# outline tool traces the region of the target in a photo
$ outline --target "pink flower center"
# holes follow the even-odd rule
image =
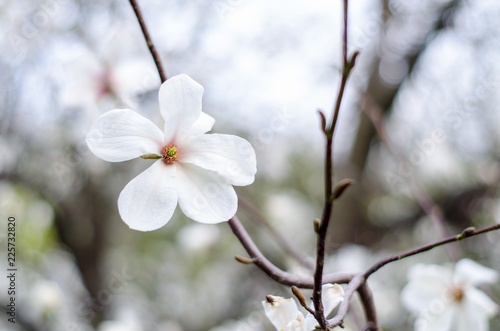
[[[161,153],[164,162],[168,164],[172,164],[176,161],[178,160],[179,153],[178,149],[176,145],[167,145],[162,148]]]

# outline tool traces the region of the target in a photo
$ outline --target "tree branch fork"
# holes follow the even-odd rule
[[[367,320],[367,328],[364,330],[379,330],[377,322],[375,308],[370,290],[367,283],[370,276],[386,265],[399,260],[428,251],[441,246],[500,229],[500,224],[493,225],[477,229],[471,227],[467,228],[459,234],[401,253],[390,256],[380,260],[368,268],[363,272],[358,273],[340,272],[331,273],[323,275],[322,284],[332,283],[343,284],[347,284],[344,298],[339,307],[336,316],[326,322],[325,329],[331,329],[338,326],[342,326],[349,307],[350,300],[356,291],[360,296]],[[261,252],[251,238],[241,223],[238,217],[234,216],[228,222],[234,234],[242,244],[250,257],[247,261],[254,264],[272,279],[284,285],[305,289],[313,289],[315,281],[313,276],[300,276],[282,270],[269,261]],[[239,258],[236,259],[241,262]]]

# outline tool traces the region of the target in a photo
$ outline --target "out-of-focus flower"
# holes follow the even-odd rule
[[[146,92],[152,91],[158,86],[159,80],[153,61],[137,48],[128,48],[136,36],[127,26],[117,25],[106,29],[101,26],[101,32],[105,34],[100,37],[98,43],[91,48],[79,43],[70,43],[57,47],[54,55],[60,65],[56,72],[61,82],[60,89],[60,102],[63,107],[75,109],[84,108],[86,114],[91,110],[95,111],[110,104],[126,105],[123,107],[134,107],[140,102],[139,97]],[[100,52],[104,48],[107,52]]]
[[[297,305],[292,298],[288,299],[281,297],[271,296],[267,296],[267,300],[262,302],[266,315],[278,331],[309,331],[314,329],[317,324],[317,322],[313,315],[308,313],[305,317],[298,309]],[[344,292],[341,286],[337,284],[326,284],[322,286],[323,294],[323,304],[326,315],[330,314],[333,309],[344,299]]]
[[[412,312],[418,315],[415,324],[415,330],[420,331],[438,330],[443,331],[467,331],[465,330],[485,331],[489,330],[488,320],[498,312],[498,306],[483,292],[476,288],[476,285],[496,282],[499,274],[495,271],[480,265],[469,259],[463,259],[457,262],[454,272],[444,266],[419,264],[411,267],[408,274],[409,282],[402,291],[401,298],[404,305]]]
[[[203,224],[195,224],[188,225],[184,227],[178,232],[177,237],[177,241],[180,245],[188,251],[197,253],[206,251],[219,241],[220,237],[220,232],[218,228]]]
[[[33,313],[40,316],[45,315],[50,315],[55,313],[60,308],[63,303],[63,294],[59,286],[55,282],[46,280],[40,280],[35,283],[31,289],[32,300],[33,304],[31,308]]]
[[[99,117],[92,126],[86,140],[91,151],[100,158],[110,162],[118,162],[140,157],[147,159],[158,159],[152,166],[131,181],[122,191],[118,200],[118,206],[121,217],[130,228],[142,231],[150,231],[160,228],[170,220],[178,202],[184,214],[197,222],[211,224],[227,221],[237,212],[237,197],[232,185],[243,186],[253,183],[256,170],[256,155],[248,141],[232,135],[214,134],[204,134],[212,128],[215,120],[201,110],[202,104],[203,87],[186,75],[180,75],[171,78],[160,86],[159,97],[160,112],[165,121],[164,133],[150,120],[129,109],[117,109],[109,111]]]

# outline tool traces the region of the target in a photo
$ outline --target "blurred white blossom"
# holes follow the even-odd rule
[[[203,224],[192,224],[184,227],[178,232],[177,237],[177,241],[181,246],[189,251],[196,252],[201,252],[211,247],[219,241],[220,235],[220,231],[217,227],[213,227]]]
[[[288,299],[281,297],[267,296],[267,300],[262,302],[266,315],[278,331],[309,331],[314,329],[317,324],[316,320],[312,314],[308,313],[304,316],[298,309],[297,305],[292,298]],[[341,286],[337,284],[325,284],[323,287],[323,304],[326,315],[330,314],[333,309],[344,299],[344,292]]]
[[[151,159],[158,159],[152,166],[131,181],[122,191],[118,200],[118,206],[121,217],[130,228],[148,232],[160,228],[170,220],[178,202],[183,212],[190,218],[198,222],[212,224],[229,220],[236,212],[238,201],[232,185],[243,186],[253,183],[256,170],[256,157],[252,146],[245,140],[236,136],[219,134],[204,134],[212,128],[215,120],[202,111],[202,103],[203,87],[186,75],[180,75],[171,78],[162,84],[159,93],[160,110],[165,122],[164,133],[150,120],[129,109],[117,109],[109,111],[98,118],[91,128],[86,140],[91,151],[100,158],[110,162],[118,162],[140,157]]]
[[[485,331],[489,330],[488,320],[498,312],[498,305],[484,293],[476,287],[477,285],[496,282],[499,274],[494,270],[484,267],[469,259],[463,259],[457,262],[454,272],[448,268],[442,266],[418,264],[411,267],[408,272],[409,282],[402,291],[401,298],[404,305],[412,312],[418,315],[415,324],[415,330],[420,331],[438,330],[443,331]]]
[[[52,281],[44,280],[40,280],[35,283],[31,289],[31,296],[32,304],[31,308],[34,315],[40,316],[53,314],[60,309],[63,303],[63,293],[61,289],[57,283]]]

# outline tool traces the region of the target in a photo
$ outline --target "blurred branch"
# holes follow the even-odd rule
[[[405,80],[411,77],[418,61],[434,38],[438,36],[438,32],[443,30],[447,27],[446,23],[452,19],[454,11],[463,0],[453,0],[440,7],[435,23],[426,31],[422,37],[415,41],[415,46],[410,48],[406,54],[401,54],[402,58],[406,59],[408,66],[408,70],[406,75],[397,86],[391,86],[384,83],[380,75],[379,67],[383,57],[383,54],[375,58],[372,72],[369,78],[368,84],[366,91],[373,99],[377,105],[383,111],[383,116],[387,116],[391,109],[395,99],[402,87]],[[350,163],[354,165],[361,173],[365,166],[372,141],[375,136],[375,132],[373,126],[368,118],[362,113],[360,113],[360,122],[350,158]],[[388,38],[393,34],[381,33],[382,38],[378,49],[388,48],[387,44],[391,41]],[[390,11],[388,7],[383,11],[388,15],[384,18],[389,19]]]
[[[451,234],[441,208],[436,204],[419,183],[413,179],[413,175],[411,172],[408,176],[408,180],[411,184],[411,191],[416,201],[430,218],[434,224],[434,226],[442,238],[450,236]],[[403,165],[405,162],[400,153],[398,153],[390,142],[389,135],[384,125],[382,112],[370,95],[364,92],[363,97],[364,104],[362,109],[372,123],[378,135],[380,140],[388,150],[391,155]],[[451,244],[447,246],[447,250],[450,256],[453,260],[458,261],[462,255],[459,247],[455,244]]]
[[[15,173],[21,167],[17,166],[14,173],[0,174],[0,180],[6,180],[17,185],[25,187],[39,195],[44,200],[50,204],[54,212],[54,224],[59,244],[73,254],[74,261],[82,277],[83,284],[87,290],[90,299],[85,302],[85,308],[94,315],[89,320],[95,327],[103,319],[106,312],[103,306],[102,310],[97,309],[91,303],[103,288],[103,280],[100,273],[100,267],[107,237],[104,229],[112,212],[108,207],[113,203],[98,184],[90,180],[85,180],[84,184],[78,191],[71,194],[67,194],[62,198],[58,197],[49,186],[38,182],[31,177],[21,173]],[[84,225],[91,235],[91,240],[82,240],[81,225],[83,220],[89,220]],[[79,177],[84,177],[85,173],[75,168]]]
[[[375,303],[374,302],[372,293],[368,286],[366,280],[358,289],[358,293],[359,293],[362,304],[364,308],[365,314],[367,320],[367,324],[363,330],[367,330],[378,331],[378,323],[377,319]]]
[[[425,27],[419,29],[418,33],[410,36],[400,36],[392,32],[400,29],[396,26],[404,23],[405,27],[411,21],[397,15],[393,15],[394,7],[389,6],[389,1],[384,0],[381,15],[371,22],[365,22],[367,27],[372,23],[376,23],[379,28],[380,33],[376,35],[366,34],[365,37],[371,39],[369,48],[374,51],[366,54],[372,64],[370,70],[359,83],[373,99],[381,110],[383,118],[389,116],[397,96],[403,89],[405,83],[413,77],[418,67],[419,60],[426,50],[428,46],[433,44],[440,32],[446,30],[453,19],[457,8],[464,0],[454,0],[442,3],[433,3],[432,8],[425,11],[425,21],[435,20]],[[369,221],[366,211],[366,201],[373,193],[373,186],[364,180],[373,176],[365,176],[368,156],[376,140],[376,133],[371,122],[361,110],[358,114],[358,123],[350,154],[344,164],[338,167],[336,173],[353,178],[359,184],[348,193],[341,204],[337,204],[335,214],[336,219],[342,220],[328,236],[331,243],[335,243],[335,246],[348,242],[370,246],[387,234],[385,229]],[[407,63],[407,75],[399,81],[387,84],[381,74],[381,66],[386,60],[391,61],[396,56]],[[393,1],[404,8],[406,6],[400,1]],[[399,48],[403,42],[406,48]]]
[[[142,12],[136,0],[129,0],[132,7],[139,23],[143,34],[151,54],[153,58],[162,82],[162,83],[167,80],[167,76],[165,73],[164,68],[162,64],[160,56],[155,47],[143,18]]]
[[[250,256],[250,261],[252,262],[274,280],[282,284],[290,286],[294,285],[299,288],[312,289],[314,284],[314,280],[313,277],[307,276],[299,276],[284,271],[277,267],[266,258],[260,251],[236,216],[227,221],[233,232],[242,244],[245,249]],[[324,283],[337,283],[341,284],[350,282],[353,277],[353,273],[333,273],[331,274],[325,275],[323,279]]]
[[[266,220],[260,211],[254,206],[245,199],[239,197],[239,202],[242,207],[251,213],[255,216],[252,220],[254,220],[266,228],[279,245],[283,247],[293,258],[303,266],[309,270],[314,270],[314,266],[312,262],[298,250]]]

